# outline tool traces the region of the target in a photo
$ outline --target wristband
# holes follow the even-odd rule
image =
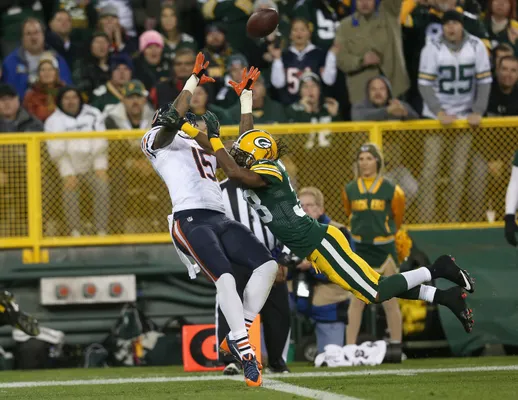
[[[210,141],[212,147],[214,151],[215,152],[216,152],[221,149],[224,149],[224,146],[220,138],[218,137],[214,138],[211,138]]]
[[[241,108],[241,114],[247,114],[252,113],[252,102],[253,104],[252,97],[252,90],[250,90],[244,89],[241,94],[240,98]]]
[[[198,135],[199,131],[198,129],[192,126],[187,122],[184,122],[180,129],[192,138],[194,138]]]
[[[186,82],[184,86],[183,90],[189,91],[191,94],[191,96],[194,92],[194,91],[198,85],[199,81],[199,78],[194,74],[192,74]]]

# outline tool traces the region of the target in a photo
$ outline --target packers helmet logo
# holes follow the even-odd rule
[[[129,91],[131,91],[135,89],[135,84],[133,83],[129,83],[128,88]]]
[[[264,137],[256,137],[258,138],[254,139],[254,144],[258,147],[264,149],[268,149],[272,147],[272,143],[268,138]]]

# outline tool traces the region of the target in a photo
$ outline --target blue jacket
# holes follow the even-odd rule
[[[4,60],[2,70],[2,81],[13,86],[16,90],[20,98],[20,101],[23,101],[24,96],[30,85],[29,80],[28,67],[22,47],[19,47],[9,54]],[[59,65],[60,79],[68,85],[72,84],[72,76],[69,68],[64,58],[56,53],[54,54]]]

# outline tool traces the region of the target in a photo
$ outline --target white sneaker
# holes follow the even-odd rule
[[[241,372],[241,368],[236,361],[236,363],[233,362],[233,363],[228,364],[223,371],[223,374],[226,375],[239,375]]]

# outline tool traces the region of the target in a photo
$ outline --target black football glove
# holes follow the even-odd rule
[[[216,115],[210,111],[207,111],[202,117],[202,118],[205,122],[207,127],[207,135],[209,139],[214,138],[219,138],[220,136],[220,123]]]
[[[160,125],[165,127],[169,130],[176,131],[180,130],[182,126],[187,120],[179,115],[177,110],[172,105],[169,109],[157,117],[156,125]]]
[[[513,214],[506,214],[504,218],[505,224],[505,228],[504,230],[506,239],[509,244],[516,247],[517,245],[516,232],[518,232],[518,227],[515,220],[515,215]]]

